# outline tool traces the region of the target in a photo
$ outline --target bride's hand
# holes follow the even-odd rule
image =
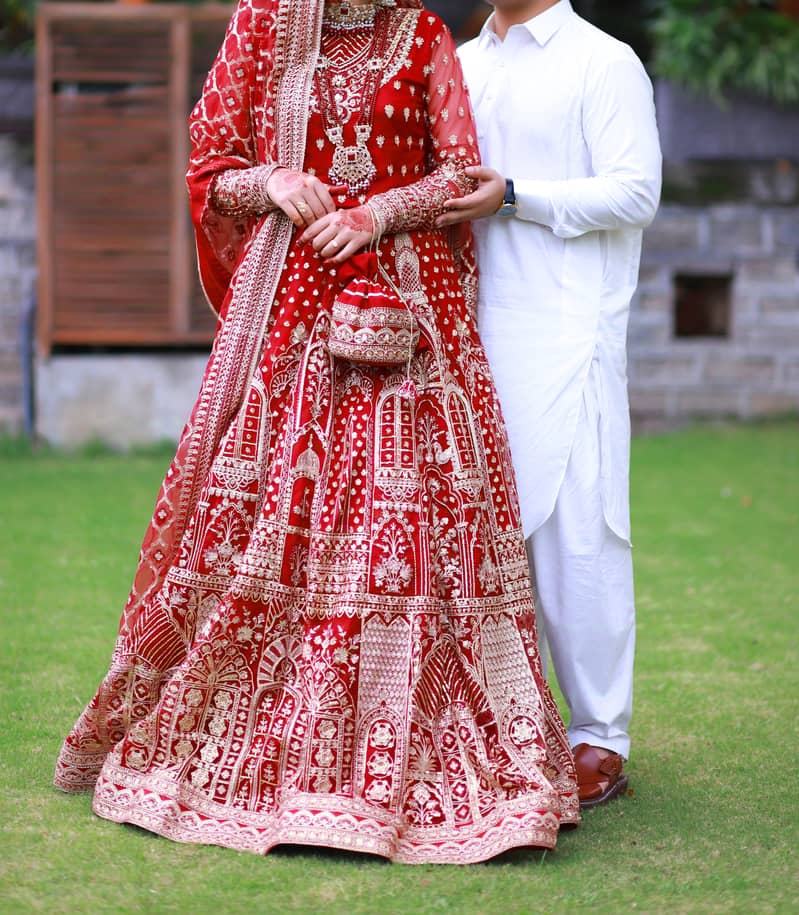
[[[311,243],[316,251],[326,260],[336,264],[341,264],[374,240],[376,236],[376,222],[368,206],[364,205],[352,209],[340,210],[323,216],[310,225],[299,239],[300,244]]]
[[[344,187],[327,185],[315,177],[303,172],[294,172],[284,168],[279,168],[272,173],[267,182],[266,190],[273,203],[283,211],[298,228],[309,226],[327,214],[335,213],[336,207],[331,194],[343,191]]]

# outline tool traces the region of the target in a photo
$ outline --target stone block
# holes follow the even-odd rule
[[[21,277],[6,278],[7,282],[0,276],[0,342],[4,343],[12,339],[16,341],[19,335],[20,324],[31,294],[30,284],[25,283]]]
[[[732,338],[736,340],[739,329],[758,325],[763,321],[760,312],[760,298],[755,294],[746,294],[734,290],[732,295],[731,310],[731,321],[730,334]]]
[[[735,327],[734,339],[737,346],[744,348],[777,353],[799,351],[799,324],[792,322],[788,324],[780,324],[773,320],[769,322],[758,321],[754,323],[742,322]]]
[[[746,415],[746,395],[735,386],[727,385],[708,385],[698,388],[677,392],[677,412],[683,417],[708,418],[739,417]]]
[[[795,295],[771,296],[765,296],[760,303],[759,311],[765,321],[773,321],[779,324],[799,322],[799,289]]]
[[[659,292],[641,291],[632,306],[631,311],[633,315],[636,311],[654,314],[665,316],[670,325],[673,306],[673,296],[667,287],[665,291]]]
[[[0,309],[0,351],[19,348],[20,328],[22,316],[22,310],[15,311]]]
[[[776,250],[782,250],[799,254],[799,207],[793,207],[774,211],[771,215]]]
[[[0,244],[0,276],[14,276],[21,268],[19,253],[16,245],[6,244]]]
[[[792,389],[799,389],[799,356],[780,361],[780,379],[782,384]]]
[[[799,410],[799,390],[792,392],[781,391],[765,392],[754,391],[749,394],[745,415],[753,417],[762,417],[772,415],[789,413]]]
[[[714,206],[710,211],[710,243],[714,252],[729,252],[737,254],[755,254],[759,252],[766,252],[763,215],[760,208],[749,206],[730,206]]]
[[[773,355],[754,356],[750,355],[743,355],[731,352],[725,355],[718,353],[707,359],[704,369],[704,378],[712,384],[717,383],[726,383],[734,387],[750,387],[754,384],[767,385],[774,382],[776,375],[776,361]]]
[[[701,243],[701,223],[703,219],[703,211],[694,208],[670,206],[663,206],[654,221],[644,233],[644,255],[647,259],[650,252],[661,250],[675,251],[696,249]]]
[[[7,409],[14,411],[22,409],[22,376],[10,376],[6,377],[5,374],[0,374],[0,403]]]
[[[639,272],[639,281],[638,288],[640,293],[646,292],[651,294],[656,292],[667,293],[671,290],[671,271],[665,266],[658,264],[653,264],[642,262]]]
[[[735,92],[726,93],[728,104],[722,106],[705,96],[660,79],[655,84],[657,114],[664,157],[667,161],[743,159],[759,160],[794,159],[799,145],[799,112],[794,105],[782,105],[749,95]]]
[[[784,285],[785,294],[790,294],[793,289],[799,294],[799,269],[796,258],[792,256],[780,255],[781,256],[742,259],[737,269],[737,282],[743,286],[753,285],[760,286],[766,284],[768,289],[773,289],[776,284]]]
[[[21,355],[17,346],[0,349],[0,378],[11,373],[16,374],[21,373],[21,368],[22,364]]]
[[[35,214],[32,201],[4,204],[0,200],[0,243],[6,240],[17,242],[24,241],[34,243],[36,236],[36,229]]]
[[[16,436],[20,435],[23,429],[24,421],[24,413],[21,407],[6,407],[0,401],[0,433],[10,436]]]
[[[628,348],[632,351],[645,348],[652,348],[659,349],[667,347],[672,337],[671,321],[663,320],[656,316],[656,320],[651,320],[651,316],[631,315],[628,331]]]
[[[167,439],[176,440],[194,404],[207,360],[207,356],[171,353],[140,355],[60,355],[39,361],[36,367],[37,433],[45,440],[59,446],[74,447],[91,440],[100,440],[119,448]]]
[[[640,357],[635,354],[629,361],[630,377],[637,387],[643,388],[652,386],[659,387],[678,388],[699,383],[701,374],[701,351],[690,354],[673,351],[667,354]]]
[[[664,388],[654,389],[648,389],[642,388],[631,382],[629,390],[630,412],[634,423],[639,423],[642,419],[663,418],[673,416],[675,398],[672,392]]]

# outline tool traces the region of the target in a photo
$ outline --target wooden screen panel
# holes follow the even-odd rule
[[[67,340],[78,334],[89,343],[95,334],[104,334],[106,343],[119,332],[127,337],[142,328],[155,335],[168,337],[170,324],[171,269],[170,260],[170,181],[169,92],[167,85],[139,87],[126,85],[74,96],[56,95],[53,100],[54,143],[53,148],[53,277],[59,300],[51,331],[56,339]]]
[[[170,33],[171,20],[151,22],[126,18],[99,23],[89,18],[64,19],[60,17],[51,28],[53,78],[58,81],[82,81],[117,83],[167,83],[169,75]]]
[[[187,118],[197,80],[202,81],[222,39],[230,10],[228,6],[188,7],[184,5],[131,6],[59,3],[40,5],[37,38],[37,171],[39,190],[39,251],[40,269],[39,334],[42,353],[59,344],[98,345],[182,345],[208,342],[212,339],[215,321],[199,292],[184,177],[188,156]]]

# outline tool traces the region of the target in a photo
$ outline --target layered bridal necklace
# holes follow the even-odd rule
[[[359,5],[343,2],[326,5],[325,22],[329,38],[327,53],[321,52],[315,74],[317,92],[324,131],[334,148],[333,160],[329,173],[330,183],[346,185],[351,196],[363,194],[370,186],[377,173],[368,145],[372,133],[375,101],[378,92],[390,42],[388,13],[374,4]],[[344,127],[354,118],[355,145],[344,145]],[[363,73],[363,85],[359,92],[352,86],[360,81]],[[370,34],[368,40],[364,40],[367,30]]]

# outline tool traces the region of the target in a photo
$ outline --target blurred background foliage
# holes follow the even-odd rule
[[[35,13],[36,0],[0,0],[0,54],[10,51],[32,49],[34,17]]]
[[[731,91],[742,91],[785,104],[799,102],[799,0],[572,0],[576,10],[598,26],[632,45],[656,75],[720,102]],[[36,0],[0,0],[0,52],[32,51]],[[473,29],[487,5],[479,0],[431,0],[429,6],[446,18],[455,31]]]
[[[762,3],[757,0],[666,0],[656,4],[651,26],[653,49],[651,68],[655,74],[720,102],[731,91],[742,91],[784,104],[799,102],[799,20],[795,18],[799,4]]]

